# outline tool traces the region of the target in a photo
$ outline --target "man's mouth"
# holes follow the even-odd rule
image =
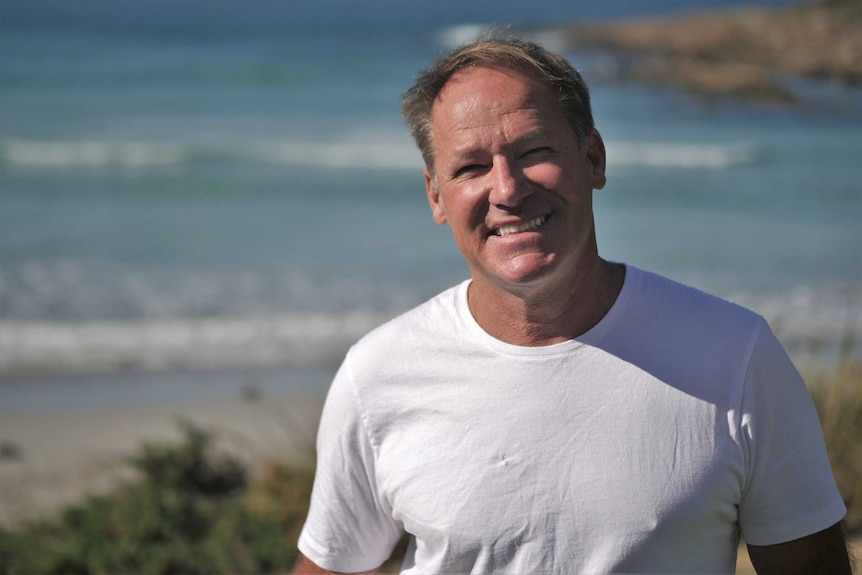
[[[510,225],[502,226],[494,231],[494,235],[499,236],[505,236],[535,229],[541,226],[548,218],[548,216],[542,216],[518,225]]]

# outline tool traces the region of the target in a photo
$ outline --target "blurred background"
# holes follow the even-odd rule
[[[567,43],[562,26],[738,7],[740,3],[721,0],[481,1],[323,0],[319,1],[131,0],[2,0],[0,15],[0,426],[14,420],[126,409],[303,392],[322,397],[347,346],[372,327],[468,276],[447,229],[433,225],[425,202],[420,159],[401,122],[399,96],[433,57],[490,25],[516,25],[570,58],[592,87],[595,119],[608,147],[608,186],[596,196],[599,249],[605,257],[662,273],[751,307],[768,318],[798,364],[808,369],[836,369],[843,359],[861,356],[862,230],[862,91],[857,87],[786,77],[795,103],[706,98],[659,84],[610,80],[606,70],[619,64],[612,54]],[[763,0],[758,7],[787,8],[787,0]]]
[[[399,113],[399,96],[434,55],[490,24],[540,26],[690,12],[699,4],[687,0],[611,1],[582,6],[561,2],[397,2],[393,0],[292,2],[158,1],[153,2],[4,0],[0,22],[0,250],[0,373],[6,376],[131,371],[157,372],[283,366],[332,367],[349,343],[369,328],[467,276],[447,231],[432,224],[425,204],[419,156],[405,132]],[[810,341],[833,348],[858,321],[862,236],[860,199],[862,118],[859,90],[822,89],[796,105],[779,106],[735,100],[711,103],[670,88],[602,82],[606,59],[592,51],[566,51],[557,34],[539,38],[565,51],[593,86],[596,121],[609,147],[609,186],[596,197],[600,247],[605,257],[654,270],[749,305],[770,317],[797,353]],[[732,2],[700,1],[703,8],[732,7]]]

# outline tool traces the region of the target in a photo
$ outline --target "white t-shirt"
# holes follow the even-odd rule
[[[805,385],[762,318],[743,308],[630,266],[621,293],[609,313],[592,329],[578,339],[546,347],[516,347],[489,336],[474,320],[466,304],[467,281],[371,332],[350,350],[329,391],[318,434],[318,464],[309,515],[299,540],[299,550],[321,567],[336,571],[362,571],[381,565],[404,530],[413,536],[401,573],[612,573],[616,572],[733,573],[739,534],[755,545],[777,544],[816,532],[837,523],[846,513],[830,470],[817,417]]]

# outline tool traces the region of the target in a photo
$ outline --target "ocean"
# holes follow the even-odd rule
[[[583,6],[547,0],[533,2],[377,1],[258,2],[192,1],[171,2],[6,0],[0,19],[0,382],[0,411],[88,403],[115,388],[130,402],[174,400],[194,385],[195,394],[233,393],[252,379],[268,389],[324,389],[348,345],[368,330],[468,276],[447,229],[433,225],[425,199],[420,160],[399,116],[399,96],[436,54],[489,25],[541,26],[728,7],[734,2],[662,0],[635,3],[617,0]],[[596,122],[608,145],[608,185],[595,199],[600,252],[607,258],[650,269],[745,305],[765,315],[798,363],[820,361],[833,368],[841,357],[862,355],[862,90],[786,79],[802,98],[794,106],[706,100],[666,87],[605,82],[598,72],[606,55],[566,51],[591,85]]]

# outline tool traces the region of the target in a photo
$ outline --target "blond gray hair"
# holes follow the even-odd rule
[[[594,127],[588,88],[578,71],[563,57],[525,39],[511,36],[506,37],[490,34],[439,58],[420,74],[413,86],[402,95],[402,114],[429,171],[433,174],[434,152],[433,136],[431,128],[431,113],[434,102],[450,78],[458,72],[467,68],[478,67],[517,71],[539,82],[550,90],[556,97],[561,109],[580,142],[584,142]]]

